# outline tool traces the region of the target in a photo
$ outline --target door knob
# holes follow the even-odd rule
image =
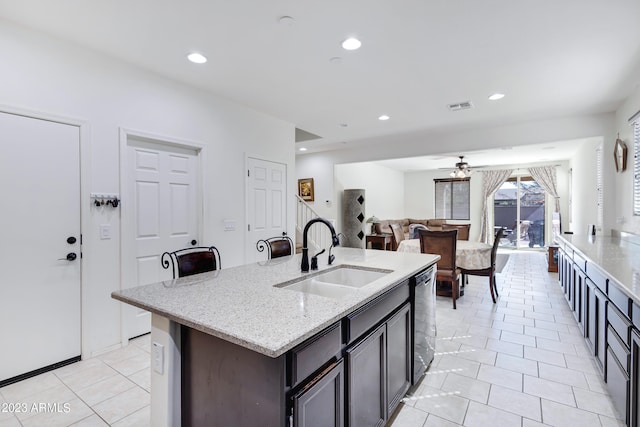
[[[71,236],[66,239],[66,240],[68,244],[72,244],[76,243],[77,239],[73,236]]]
[[[194,246],[198,243],[197,242],[195,239],[190,242],[192,246]]]
[[[60,260],[74,261],[77,257],[76,253],[70,252],[72,253],[68,253],[65,258],[57,259]]]

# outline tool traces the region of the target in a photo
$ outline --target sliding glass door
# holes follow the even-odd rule
[[[506,229],[505,235],[499,246],[519,249],[524,248],[542,248],[545,244],[545,228],[544,224],[545,214],[545,192],[535,180],[529,176],[519,176],[508,179],[494,195],[494,223],[496,227],[502,227]]]

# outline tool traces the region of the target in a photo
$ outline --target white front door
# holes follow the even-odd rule
[[[123,289],[173,278],[171,269],[164,269],[161,264],[161,257],[164,252],[199,245],[199,227],[201,216],[201,199],[198,186],[198,151],[191,149],[136,138],[128,136],[125,162],[126,178],[122,200],[123,218],[122,242],[123,246]],[[125,304],[124,333],[125,338],[131,338],[150,332],[151,317],[149,312]]]
[[[283,232],[287,232],[286,207],[287,198],[286,183],[286,165],[249,157],[247,161],[248,166],[247,189],[247,217],[248,227],[246,247],[247,251],[247,262],[263,261],[267,256],[266,251],[261,253],[257,251],[256,244],[258,240],[281,236]],[[296,236],[290,236],[293,240]]]
[[[0,270],[2,274],[0,285],[0,338],[2,342],[0,353],[0,381],[81,356],[81,320],[80,175],[80,127],[0,112],[0,191],[3,202],[0,216],[3,230],[0,248]]]

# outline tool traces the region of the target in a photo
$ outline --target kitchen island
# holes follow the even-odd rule
[[[300,255],[246,265],[114,292],[113,298],[152,312],[152,426],[194,425],[320,425],[329,413],[336,425],[364,425],[366,419],[378,418],[385,423],[412,379],[414,348],[412,325],[415,320],[415,277],[431,277],[439,256],[344,248],[334,248],[335,266],[328,266],[319,259],[319,272],[300,273]],[[378,271],[385,274],[364,286],[332,296],[284,288],[284,285],[341,267]],[[380,385],[377,392],[371,390],[371,380]],[[368,400],[367,393],[380,399]],[[379,406],[372,414],[371,404]]]

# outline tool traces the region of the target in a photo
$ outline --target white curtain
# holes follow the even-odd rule
[[[560,202],[557,190],[556,166],[544,166],[542,167],[530,167],[529,172],[536,182],[548,193],[555,199],[555,212],[560,212]]]
[[[493,233],[488,231],[490,228],[488,211],[489,209],[489,199],[510,176],[513,170],[509,169],[510,170],[494,170],[482,171],[483,175],[483,186],[482,190],[483,206],[481,225],[480,242],[490,243],[490,237],[493,238]]]

